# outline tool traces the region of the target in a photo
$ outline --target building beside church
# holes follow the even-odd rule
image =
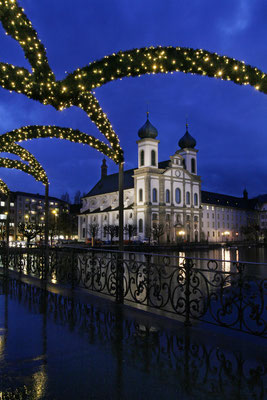
[[[267,216],[267,202],[265,208],[255,199],[249,200],[245,189],[242,197],[237,197],[214,193],[201,190],[201,178],[198,174],[196,140],[189,134],[187,123],[185,133],[178,143],[180,148],[166,161],[159,162],[158,157],[159,143],[157,130],[151,123],[147,112],[147,120],[138,132],[139,140],[137,140],[138,162],[137,168],[124,171],[124,226],[127,227],[124,238],[128,240],[129,228],[134,233],[134,238],[142,241],[146,240],[155,239],[155,233],[161,229],[160,243],[172,243],[183,241],[198,242],[204,240],[215,242],[220,242],[243,239],[241,227],[257,223],[260,219],[258,210],[263,209],[263,214]],[[119,217],[118,200],[118,174],[108,175],[106,162],[104,159],[101,168],[101,179],[83,198],[79,217],[78,236],[80,241],[84,241],[90,237],[90,227],[97,226],[97,237],[103,241],[108,240],[108,226],[118,226]]]

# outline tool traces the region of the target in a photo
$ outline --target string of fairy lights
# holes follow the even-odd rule
[[[34,168],[18,160],[15,160],[4,157],[0,157],[0,167],[20,170],[34,177],[37,181],[41,182],[45,185],[47,183],[46,178],[40,176],[40,172],[35,170]]]
[[[31,126],[26,126],[6,133],[0,136],[0,149],[4,148],[9,146],[15,142],[19,142],[39,138],[51,138],[66,139],[72,142],[76,143],[80,143],[84,145],[88,145],[105,154],[110,158],[117,162],[117,155],[109,146],[98,139],[94,138],[94,137],[80,131],[70,128],[66,128],[54,126],[44,126],[35,125]],[[22,148],[22,146],[21,149],[26,150]]]
[[[1,145],[0,146],[1,152],[6,153],[10,153],[18,156],[24,161],[28,162],[29,166],[35,170],[39,175],[40,179],[44,184],[49,184],[48,179],[45,171],[42,166],[32,154],[27,150],[22,147],[16,143],[10,143],[1,141]]]
[[[10,192],[8,187],[6,183],[1,179],[0,180],[0,192],[5,195],[6,195],[7,197]]]
[[[118,52],[94,62],[67,75],[65,79],[57,81],[54,74],[49,65],[45,49],[32,25],[17,0],[0,0],[0,19],[7,34],[19,42],[26,58],[31,65],[32,71],[5,63],[0,63],[0,84],[3,88],[23,94],[44,104],[49,104],[59,110],[73,106],[81,108],[95,124],[108,141],[109,145],[94,137],[73,129],[50,126],[27,126],[4,135],[3,141],[8,141],[7,137],[11,134],[12,140],[17,141],[43,137],[57,137],[75,142],[86,144],[98,150],[117,163],[123,162],[123,151],[120,146],[118,138],[107,116],[101,108],[93,90],[111,81],[128,77],[134,77],[146,74],[171,73],[180,72],[201,75],[234,82],[240,85],[250,85],[257,90],[267,94],[267,75],[259,69],[238,60],[202,49],[195,49],[183,47],[148,47]]]
[[[45,186],[49,183],[48,178],[45,171],[42,166],[37,160],[30,152],[19,145],[11,141],[4,141],[2,138],[4,136],[0,136],[2,140],[0,147],[3,153],[8,153],[16,155],[20,157],[24,161],[28,162],[28,165],[18,160],[12,160],[4,157],[0,158],[0,167],[17,169],[23,171],[32,176],[38,181],[42,182]],[[0,192],[5,195],[9,195],[9,191],[8,187],[4,181],[0,179]]]

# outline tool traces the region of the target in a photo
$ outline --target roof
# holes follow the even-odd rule
[[[38,193],[31,193],[19,191],[15,191],[17,192],[11,192],[16,196],[22,196],[36,198],[45,199],[45,195],[42,195]],[[49,200],[52,200],[60,202],[66,204],[70,204],[65,201],[52,196],[49,196]]]
[[[90,214],[99,213],[106,213],[112,211],[119,211],[119,206],[118,206],[114,208],[113,208],[110,206],[106,208],[101,210],[102,209],[98,208],[90,212]],[[123,208],[124,210],[128,210],[133,209],[133,204],[132,204],[128,206]],[[80,211],[79,215],[88,214],[88,210],[85,211],[81,212]]]
[[[84,196],[82,197],[94,196],[118,191],[118,173],[114,173],[116,174],[111,174],[104,177],[100,179],[94,187]],[[124,190],[134,188],[134,171],[136,168],[132,169],[126,170],[124,172]],[[158,162],[158,167],[161,169],[165,169],[168,167],[170,160],[166,160],[168,161]]]
[[[251,208],[250,205],[250,200],[247,200],[242,197],[236,197],[228,195],[205,191],[201,191],[201,202],[204,203],[212,204],[217,205],[228,207],[232,207],[246,209]]]
[[[201,203],[212,204],[219,206],[230,207],[245,209],[254,209],[257,203],[267,202],[267,194],[258,196],[258,197],[251,199],[246,199],[243,197],[237,197],[228,195],[205,191],[201,191]],[[108,175],[99,180],[97,183],[84,197],[94,196],[104,194],[110,193],[118,191],[118,173]],[[134,171],[136,168],[124,171],[124,190],[134,188]],[[159,169],[167,169],[170,163],[170,160],[166,160],[158,163]],[[105,209],[100,212],[112,211],[111,210]],[[96,213],[101,211],[98,209],[93,211]],[[88,213],[88,210],[83,213]]]

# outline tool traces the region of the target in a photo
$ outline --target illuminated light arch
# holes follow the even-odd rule
[[[5,195],[7,196],[10,192],[8,187],[5,182],[1,179],[0,180],[0,192]]]
[[[61,81],[57,81],[49,65],[45,49],[31,23],[28,19],[22,8],[18,6],[17,0],[0,0],[0,19],[7,34],[14,38],[21,46],[25,56],[32,68],[32,74],[27,69],[0,62],[0,84],[3,88],[23,94],[44,104],[50,104],[58,110],[75,105],[85,111],[89,117],[96,125],[100,132],[106,137],[117,156],[116,160],[123,161],[123,152],[120,146],[118,137],[115,133],[110,122],[91,90],[114,80],[132,76],[133,77],[148,74],[179,72],[203,75],[224,80],[228,80],[240,85],[250,85],[267,95],[267,75],[257,68],[235,59],[205,50],[180,47],[149,47],[118,52],[94,62],[83,68],[79,68]],[[110,157],[110,153],[106,154],[104,147],[99,150]]]
[[[37,160],[30,152],[19,145],[15,143],[4,143],[4,139],[1,144],[0,149],[1,152],[14,154],[20,157],[23,161],[27,161],[32,168],[37,172],[38,172],[41,178],[44,179],[44,183],[49,183],[48,180],[46,173],[42,166]]]
[[[0,167],[20,170],[34,177],[36,181],[42,182],[45,186],[49,182],[47,181],[47,177],[45,178],[41,176],[40,177],[40,173],[30,166],[23,163],[23,162],[16,160],[9,159],[4,157],[0,157]]]
[[[7,34],[17,41],[18,41],[24,53],[25,57],[29,62],[32,68],[32,74],[25,68],[18,67],[5,63],[0,63],[0,84],[3,88],[23,94],[32,99],[39,101],[44,104],[49,104],[58,110],[74,105],[82,109],[105,137],[109,142],[112,148],[117,152],[118,158],[123,159],[123,153],[119,144],[119,140],[107,116],[102,110],[97,100],[93,94],[89,92],[87,94],[83,87],[74,100],[69,95],[66,88],[57,81],[49,65],[45,48],[39,39],[37,33],[32,26],[23,9],[18,5],[16,0],[0,0],[0,19]]]
[[[81,85],[88,91],[112,81],[126,77],[133,77],[148,74],[179,72],[202,75],[206,76],[234,82],[240,85],[249,85],[262,92],[267,94],[267,75],[256,67],[251,66],[233,58],[219,55],[202,49],[195,49],[183,47],[149,47],[118,52],[94,62],[83,68],[77,70],[67,76],[61,84],[69,87],[72,94],[76,96],[79,91],[79,85]]]
[[[6,133],[0,136],[0,150],[7,146],[14,144],[14,142],[18,142],[26,140],[30,140],[40,138],[53,138],[64,139],[72,142],[79,143],[84,145],[88,145],[105,154],[116,163],[120,162],[119,156],[115,151],[106,144],[98,139],[97,139],[92,136],[87,134],[80,131],[69,128],[65,128],[54,126],[50,126],[35,125],[31,126],[26,126]]]

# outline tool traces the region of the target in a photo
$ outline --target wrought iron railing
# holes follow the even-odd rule
[[[86,338],[91,344],[104,346],[111,342],[114,356],[117,360],[119,369],[125,366],[137,367],[150,371],[162,381],[173,383],[172,379],[174,375],[180,395],[187,394],[191,398],[220,398],[250,400],[264,400],[266,392],[266,363],[260,351],[245,351],[244,347],[238,345],[238,339],[232,346],[214,337],[210,339],[202,335],[191,335],[188,329],[173,332],[148,322],[122,317],[120,308],[108,311],[91,304],[85,304],[71,298],[66,297],[14,280],[8,280],[4,287],[0,287],[0,294],[4,294],[17,301],[32,313],[41,314],[55,323],[74,331]],[[33,388],[24,386],[11,392],[5,387],[2,394],[2,399],[17,398],[28,398]],[[47,335],[43,329],[40,334]],[[25,397],[18,397],[25,393]],[[46,343],[46,337],[42,340]],[[8,373],[12,373],[9,368]]]
[[[36,276],[56,284],[62,284],[85,288],[91,291],[114,297],[117,301],[139,306],[146,310],[156,309],[162,311],[167,315],[173,315],[184,320],[185,324],[189,325],[194,321],[202,321],[262,336],[267,336],[267,279],[261,275],[257,275],[257,265],[249,263],[179,257],[163,255],[113,251],[72,249],[66,250],[50,250],[46,260],[45,251],[38,249],[10,249],[9,255],[8,268],[22,273]],[[6,255],[2,250],[2,257],[3,265],[7,265]]]

